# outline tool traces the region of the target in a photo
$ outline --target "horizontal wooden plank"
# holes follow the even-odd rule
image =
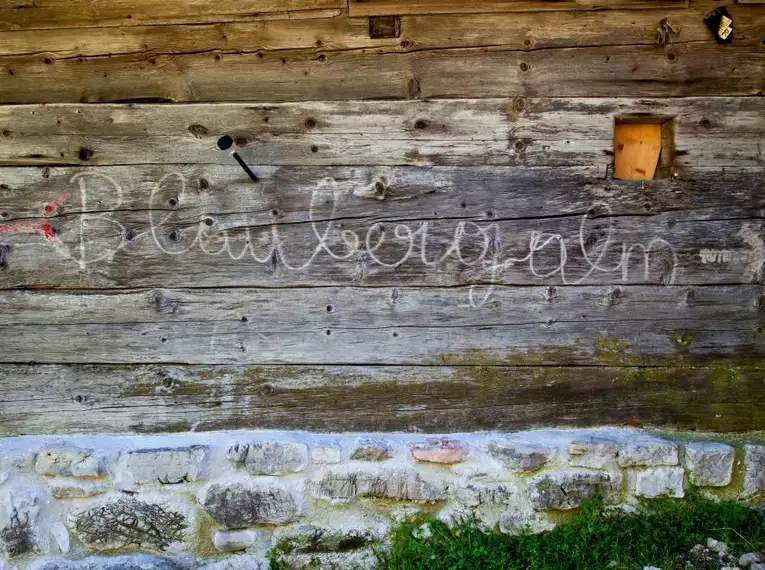
[[[0,287],[154,287],[336,285],[450,285],[488,281],[509,284],[725,284],[763,282],[761,169],[689,171],[687,177],[647,183],[606,181],[596,169],[403,167],[360,169],[257,168],[260,181],[253,185],[237,167],[146,167],[5,169],[0,196],[0,241],[4,248]]]
[[[765,127],[765,103],[759,98],[716,98],[658,99],[594,98],[572,99],[482,99],[426,101],[366,101],[269,104],[105,105],[94,106],[74,104],[0,106],[0,164],[160,164],[190,162],[205,164],[234,164],[231,155],[218,149],[217,139],[226,133],[239,142],[238,152],[251,164],[287,165],[392,164],[464,165],[588,166],[612,164],[614,123],[618,117],[646,114],[674,119],[676,166],[737,167],[765,165],[760,148]]]
[[[762,382],[763,367],[737,366],[721,361],[709,366],[679,366],[660,368],[580,367],[360,367],[356,366],[306,367],[98,366],[0,366],[0,435],[60,433],[145,433],[268,428],[325,431],[410,431],[443,432],[478,430],[510,430],[537,427],[587,426],[625,423],[698,430],[741,431],[765,429],[765,395]]]
[[[300,331],[309,326],[322,331],[339,327],[392,329],[416,327],[423,324],[456,328],[498,324],[507,326],[567,322],[597,323],[625,320],[652,320],[672,329],[671,322],[695,320],[725,324],[733,321],[758,317],[765,287],[759,285],[680,287],[675,286],[533,287],[482,286],[450,288],[374,288],[340,287],[285,289],[155,289],[96,292],[70,291],[4,291],[0,297],[1,325],[36,325],[40,327],[94,324],[155,324],[206,323],[212,327],[225,322],[245,323],[248,331],[266,333],[271,329]]]
[[[258,328],[241,321],[132,324],[34,325],[0,325],[0,361],[6,363],[116,363],[253,364],[396,364],[404,365],[465,363],[480,365],[594,365],[631,363],[635,365],[668,365],[684,356],[689,364],[705,364],[710,358],[743,356],[745,363],[765,356],[761,315],[751,311],[751,316],[725,322],[690,320],[639,320],[595,321],[586,325],[582,321],[540,322],[509,324],[486,317],[486,324],[467,326],[436,325],[429,322],[402,326],[338,326],[326,328],[310,324],[283,326],[279,323],[263,323]]]
[[[746,362],[765,356],[765,328],[761,325],[765,286],[709,288],[620,287],[528,288],[481,287],[455,288],[216,290],[126,292],[105,294],[5,292],[0,298],[3,321],[0,325],[0,358],[1,362],[82,363],[132,363],[155,362],[208,364],[406,364],[431,363],[493,365],[507,364],[582,365],[625,364],[703,364],[716,357],[744,358]]]
[[[645,10],[675,8],[687,8],[688,0],[490,0],[349,0],[349,9],[351,17],[411,14],[455,14],[530,11],[534,12],[547,11],[567,11],[612,9],[633,10]]]
[[[219,0],[213,3],[203,0],[166,0],[160,3],[147,0],[101,0],[95,5],[87,0],[37,0],[33,2],[19,2],[6,0],[0,4],[0,31],[26,29],[65,28],[149,24],[225,22],[230,21],[253,19],[261,15],[278,14],[282,17],[299,17],[300,12],[314,12],[345,8],[347,3],[343,0]]]
[[[723,47],[711,41],[672,45],[664,49],[648,46],[599,46],[521,51],[499,47],[430,50],[401,53],[372,50],[351,50],[317,54],[315,50],[226,54],[208,52],[164,55],[147,59],[142,53],[109,57],[58,59],[48,56],[10,56],[0,59],[0,73],[7,79],[0,84],[0,99],[7,103],[80,102],[110,102],[150,98],[166,101],[263,101],[394,98],[523,97],[559,96],[562,92],[571,97],[629,95],[633,97],[663,96],[754,95],[765,91],[765,44],[738,42]]]
[[[177,54],[188,52],[251,53],[312,48],[320,52],[365,48],[374,48],[401,52],[438,48],[500,46],[521,50],[602,45],[656,45],[657,15],[651,11],[604,10],[578,13],[575,18],[563,12],[509,13],[412,16],[401,17],[401,37],[370,39],[368,20],[361,18],[349,18],[347,12],[331,18],[262,19],[258,21],[184,25],[121,26],[115,29],[97,27],[7,31],[0,35],[0,55],[48,55],[55,59],[85,57],[98,57],[140,53],[147,60],[160,54]],[[672,39],[673,44],[710,41],[711,35],[702,17],[716,7],[714,0],[700,0],[689,10],[671,11],[671,22],[683,31]],[[757,6],[739,6],[736,10],[736,41],[752,44],[760,40],[763,32]]]

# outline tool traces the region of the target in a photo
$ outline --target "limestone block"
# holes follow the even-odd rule
[[[579,437],[568,445],[569,462],[572,466],[593,468],[598,469],[615,468],[617,456],[619,449],[619,444],[615,441],[609,438],[598,436]]]
[[[201,492],[199,501],[207,510],[213,518],[229,529],[246,528],[255,524],[284,524],[293,520],[298,511],[297,499],[290,491],[270,481],[258,479],[224,482],[216,482],[208,485]]]
[[[381,461],[389,459],[393,456],[393,446],[389,441],[382,439],[377,439],[363,438],[358,440],[350,456],[351,460],[374,461]]]
[[[96,496],[107,492],[111,488],[105,481],[73,480],[56,478],[49,481],[48,487],[52,496],[58,499],[75,499]]]
[[[532,478],[529,483],[529,498],[532,506],[539,510],[567,510],[579,507],[583,501],[590,498],[599,493],[608,496],[619,491],[621,487],[621,476],[617,473],[611,473],[582,469],[564,469],[557,471],[538,475]]]
[[[678,446],[673,443],[658,441],[654,442],[646,442],[625,444],[620,447],[618,454],[617,461],[620,467],[659,466],[671,466],[678,465]]]
[[[343,552],[362,548],[382,539],[388,529],[380,525],[374,527],[359,525],[348,527],[327,527],[310,524],[305,524],[292,528],[284,529],[275,534],[274,538],[276,549],[283,553],[309,553],[332,552]]]
[[[686,443],[684,447],[684,464],[689,473],[690,482],[698,486],[726,486],[731,483],[735,452],[732,446],[716,443]]]
[[[765,491],[765,446],[757,445],[744,445],[744,463],[745,473],[741,497],[747,499],[753,498]]]
[[[338,470],[326,472],[314,485],[315,494],[319,498],[330,500],[348,500],[357,497],[369,497],[418,502],[433,502],[447,499],[447,492],[444,483],[427,480],[422,474],[414,470],[405,468],[387,468],[374,470]]]
[[[659,467],[642,470],[636,473],[635,478],[635,494],[640,497],[650,498],[665,497],[671,497],[682,498],[684,495],[684,469],[681,467]]]
[[[245,462],[245,466],[248,472],[254,475],[278,475],[302,471],[308,464],[308,450],[305,444],[299,443],[276,441],[250,443]]]
[[[469,454],[470,448],[468,444],[462,441],[449,438],[432,438],[423,443],[412,445],[410,449],[412,456],[416,461],[445,464],[452,464],[459,463],[465,460]]]
[[[40,449],[36,459],[35,469],[39,474],[47,476],[94,477],[105,475],[104,458],[90,450],[82,449],[72,446]]]
[[[554,451],[547,447],[540,444],[530,443],[518,443],[507,440],[494,440],[488,444],[487,451],[490,455],[499,461],[509,470],[515,472],[527,472],[536,470],[547,464],[554,456]]]
[[[7,556],[11,558],[19,557],[32,552],[44,550],[38,544],[40,506],[44,501],[42,490],[33,486],[15,486],[4,490],[0,495],[0,552],[4,551]]]
[[[149,483],[174,484],[197,480],[199,476],[207,451],[206,446],[188,446],[190,447],[146,449],[142,449],[131,452],[121,458],[119,469],[123,472],[116,477],[126,483],[145,484]]]
[[[519,494],[519,490],[515,484],[507,482],[470,482],[456,485],[454,493],[456,500],[466,507],[476,507],[484,505],[509,505]]]
[[[220,530],[215,532],[213,539],[214,547],[218,550],[224,552],[231,552],[242,551],[255,545],[258,538],[258,533],[253,530],[246,530],[228,531]]]
[[[122,497],[96,504],[86,509],[72,513],[71,517],[73,530],[83,544],[91,548],[104,551],[121,549],[129,545],[162,550],[166,548],[172,543],[184,540],[187,521],[183,515],[166,506],[142,501],[132,497]]]

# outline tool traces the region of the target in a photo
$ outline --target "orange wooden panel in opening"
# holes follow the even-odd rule
[[[615,141],[614,146],[615,154],[614,177],[623,180],[652,180],[655,175],[662,147],[662,133],[660,124],[617,124],[615,128]]]

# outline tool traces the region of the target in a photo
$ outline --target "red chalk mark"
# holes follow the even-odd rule
[[[46,240],[50,240],[57,239],[52,224],[46,222],[41,224],[35,221],[18,221],[15,222],[0,224],[0,234],[17,233],[34,233],[41,231]],[[66,194],[61,196],[43,208],[42,216],[48,216],[60,209],[63,204],[72,194]]]
[[[46,240],[50,240],[55,239],[55,235],[52,228],[51,224],[47,223],[44,223],[40,228],[43,232],[43,234]]]
[[[66,194],[61,196],[57,199],[48,204],[44,209],[43,215],[52,213],[58,210],[63,204],[72,194]]]
[[[3,224],[0,224],[0,233],[11,233],[34,232],[39,231],[41,228],[39,222],[30,221],[26,222],[21,221],[15,222]]]

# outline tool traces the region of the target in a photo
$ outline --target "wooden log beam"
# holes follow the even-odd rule
[[[108,167],[92,169],[7,169],[0,213],[4,252],[0,288],[293,286],[360,285],[370,286],[449,285],[492,282],[518,285],[595,284],[660,284],[701,285],[763,282],[761,169],[730,171],[691,171],[686,179],[616,183],[598,178],[592,169],[291,169],[283,168],[255,169],[261,181],[253,185],[237,167],[204,168]]]
[[[0,84],[0,99],[7,103],[110,102],[130,100],[203,101],[460,98],[496,97],[587,96],[605,97],[629,94],[634,97],[754,95],[765,91],[765,44],[738,42],[723,47],[711,41],[671,45],[663,49],[652,46],[593,46],[525,51],[496,47],[412,51],[401,53],[372,50],[351,50],[317,54],[315,49],[265,53],[196,53],[159,55],[148,59],[142,54],[129,54],[110,57],[56,59],[52,56],[26,55],[3,57],[0,61],[0,73],[7,79]]]
[[[615,9],[626,10],[646,10],[676,8],[688,8],[688,0],[558,0],[554,1],[538,0],[370,0],[349,0],[349,13],[353,17],[411,14],[454,14],[475,13],[569,11]]]
[[[203,51],[225,54],[314,49],[318,53],[354,49],[378,49],[403,52],[428,49],[498,46],[521,50],[590,46],[631,45],[656,45],[657,14],[652,11],[604,10],[578,13],[575,17],[564,12],[507,13],[444,15],[414,15],[401,17],[401,37],[370,39],[368,19],[350,18],[345,11],[334,17],[307,19],[308,12],[291,13],[290,17],[245,21],[163,25],[129,25],[114,27],[97,27],[5,30],[0,36],[0,56],[19,55],[50,56],[54,59],[100,57],[140,53],[146,59],[162,54],[178,54]],[[672,10],[671,21],[683,31],[672,43],[710,42],[712,37],[702,17],[718,5],[712,0],[699,0],[691,10]],[[762,38],[762,26],[758,21],[761,9],[756,6],[736,6],[736,41],[753,44]]]
[[[393,329],[397,327],[409,328],[428,323],[435,326],[470,327],[501,323],[504,327],[572,322],[608,323],[623,320],[652,320],[672,329],[671,322],[692,320],[723,323],[759,317],[765,288],[760,285],[688,287],[626,286],[514,287],[496,285],[468,287],[406,287],[384,288],[334,287],[283,289],[218,288],[214,289],[152,289],[109,291],[4,291],[0,299],[3,325],[66,326],[109,323],[116,325],[206,323],[212,328],[219,323],[231,322],[244,323],[249,331],[267,333],[271,327],[297,331],[308,326],[322,331],[339,327]]]
[[[760,98],[710,98],[671,99],[585,98],[538,99],[534,98],[422,101],[368,101],[270,104],[102,105],[95,106],[71,104],[0,106],[0,164],[61,164],[92,165],[194,163],[203,164],[234,164],[229,154],[216,148],[221,135],[231,135],[238,144],[238,152],[252,165],[341,165],[402,164],[425,165],[611,166],[613,159],[614,122],[619,117],[644,114],[674,119],[676,155],[675,164],[678,168],[697,166],[743,167],[764,165],[759,143],[765,130],[765,116]]]
[[[320,431],[411,431],[440,432],[482,430],[511,430],[535,427],[562,427],[623,424],[734,432],[765,429],[765,394],[761,380],[765,369],[761,366],[736,366],[721,360],[710,365],[633,368],[609,367],[526,367],[456,366],[419,367],[341,366],[220,367],[200,366],[89,366],[7,365],[0,368],[0,435],[60,433],[143,433],[200,431],[226,429],[304,429]]]
[[[241,290],[161,290],[113,293],[46,293],[6,292],[0,299],[5,324],[0,325],[0,359],[5,363],[36,361],[42,363],[131,363],[154,362],[201,364],[331,364],[632,365],[703,364],[720,357],[746,362],[765,356],[765,328],[761,325],[765,287],[702,287],[698,288],[630,287],[507,288],[503,287],[362,289],[348,288]]]
[[[96,5],[87,0],[46,0],[42,2],[5,2],[0,5],[0,31],[27,29],[72,28],[98,26],[150,25],[223,21],[251,20],[260,17],[291,17],[327,15],[346,7],[345,0],[219,0],[213,3],[203,0],[166,0],[160,3],[144,0],[111,0],[99,1]]]

